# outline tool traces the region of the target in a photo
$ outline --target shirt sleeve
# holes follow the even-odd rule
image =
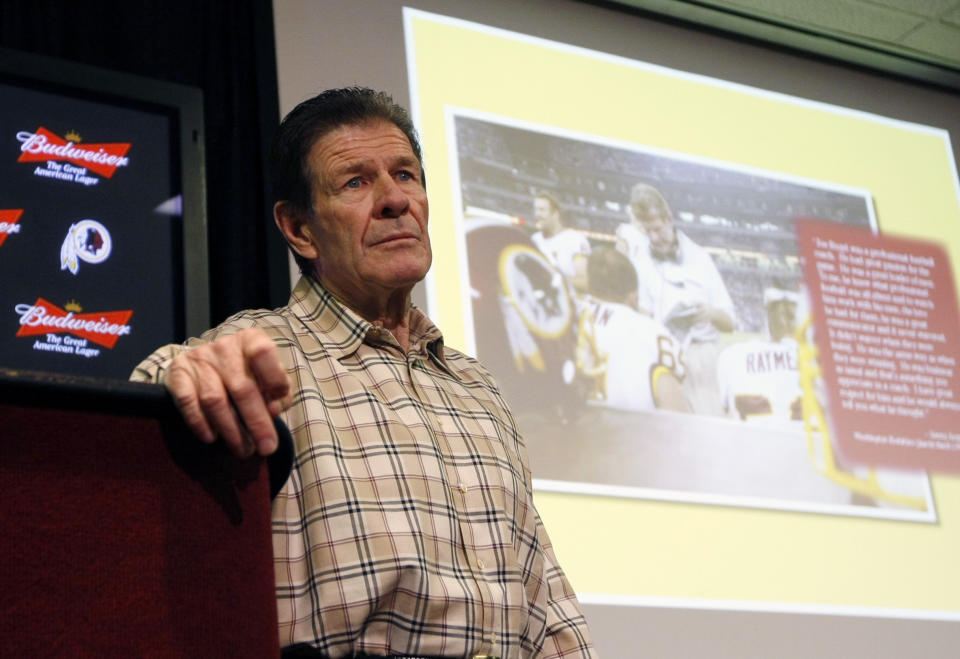
[[[558,564],[550,541],[538,513],[536,519],[541,539],[541,546],[544,553],[544,575],[548,592],[546,616],[546,631],[541,658],[546,659],[575,658],[597,658],[588,627],[579,603],[570,584]]]
[[[136,366],[129,379],[136,382],[157,383],[162,383],[166,375],[166,369],[176,356],[188,349],[185,345],[169,344],[158,349]]]
[[[219,326],[206,331],[198,338],[190,338],[182,344],[169,344],[159,348],[137,365],[129,377],[130,381],[153,383],[162,383],[166,376],[167,368],[177,355],[214,340],[223,335],[235,333],[241,329],[256,326],[239,314],[232,317]]]

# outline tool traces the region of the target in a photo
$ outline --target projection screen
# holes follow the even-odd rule
[[[960,103],[957,94],[650,18],[578,3],[443,2],[321,3],[277,1],[275,15],[281,112],[323,88],[357,83],[382,88],[410,106],[422,137],[429,182],[434,268],[418,298],[452,345],[479,356],[500,380],[526,437],[535,479],[537,505],[605,656],[767,656],[944,654],[960,637],[960,573],[951,565],[960,541],[960,512],[950,431],[960,427],[952,396],[960,397],[952,366],[956,312],[955,273],[960,272],[960,202],[956,166]],[[681,306],[646,309],[656,322],[629,326],[662,338],[646,362],[631,349],[607,347],[601,319],[621,311],[577,284],[539,242],[534,198],[544,192],[559,200],[564,223],[587,240],[591,256],[627,252],[634,185],[652,186],[667,203],[678,231],[708,255],[725,290],[734,327],[715,335],[715,408],[671,412],[615,393],[656,387],[664,363],[689,381],[699,340]],[[915,421],[886,439],[875,465],[864,464],[832,435],[843,435],[903,417]],[[857,271],[842,292],[869,292],[879,309],[871,331],[839,309],[841,279],[831,280],[828,261]],[[777,344],[773,308],[791,302],[791,336]],[[909,338],[930,347],[929,355],[884,359],[883,349],[903,348]],[[635,266],[640,288],[661,265]],[[930,360],[930,381],[910,377]],[[890,400],[890,413],[868,406]],[[875,341],[876,355],[857,351]],[[927,288],[944,294],[928,303]],[[885,388],[901,379],[910,389]]]

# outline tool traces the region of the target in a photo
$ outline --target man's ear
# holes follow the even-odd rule
[[[306,213],[288,201],[277,201],[274,207],[274,218],[277,226],[287,242],[296,253],[305,258],[312,260],[319,256],[314,242],[314,238],[306,221]]]

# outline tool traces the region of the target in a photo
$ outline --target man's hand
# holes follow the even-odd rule
[[[731,332],[734,328],[734,320],[727,312],[718,307],[713,307],[704,303],[700,303],[696,305],[697,309],[697,314],[695,318],[695,324],[703,322],[708,322],[721,332]]]
[[[178,355],[172,362],[164,382],[180,410],[186,423],[202,441],[210,443],[220,436],[231,452],[239,457],[247,457],[256,452],[266,456],[276,450],[278,440],[272,421],[290,402],[290,381],[280,361],[276,346],[266,333],[258,329],[246,329]]]

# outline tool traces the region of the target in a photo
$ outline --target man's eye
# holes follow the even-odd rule
[[[355,189],[360,187],[361,181],[360,177],[356,177],[349,180],[345,185],[345,187]]]
[[[398,179],[402,181],[409,181],[414,180],[414,176],[411,172],[404,170],[400,170],[397,175]]]

